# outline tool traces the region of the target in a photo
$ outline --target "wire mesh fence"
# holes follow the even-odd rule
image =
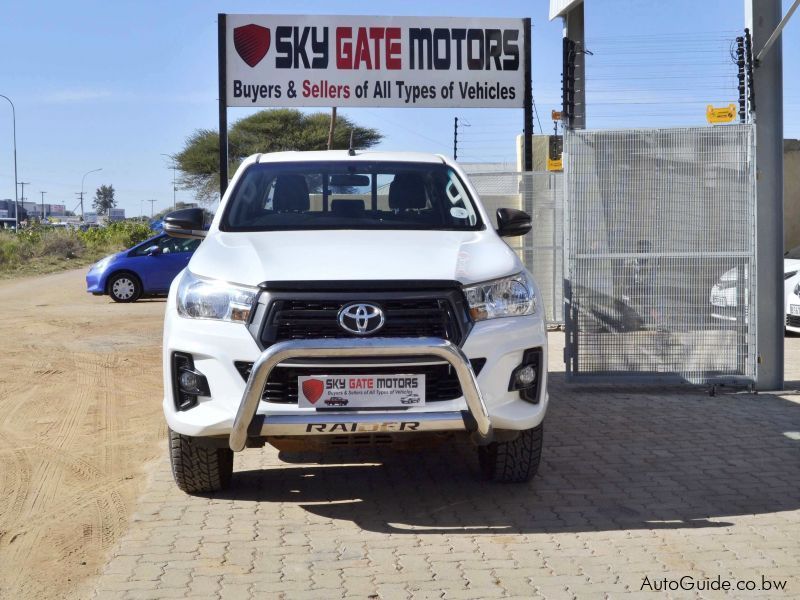
[[[543,298],[545,317],[549,325],[563,325],[563,174],[559,172],[486,172],[469,174],[470,180],[480,196],[496,227],[496,210],[502,207],[523,210],[532,216],[532,231],[525,236],[505,239],[511,248],[515,250],[536,279]]]
[[[640,378],[649,381],[677,380],[691,383],[754,382],[756,374],[754,126],[744,124],[719,127],[597,131],[568,131],[565,136],[565,287],[567,343],[567,374],[569,380],[614,380]]]

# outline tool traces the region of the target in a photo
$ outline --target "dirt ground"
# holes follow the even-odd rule
[[[43,276],[0,282],[0,304],[3,314],[0,324],[0,551],[0,598],[41,599],[68,597],[82,580],[98,572],[109,549],[128,525],[128,516],[144,484],[148,461],[161,455],[165,430],[160,408],[161,389],[160,344],[164,299],[141,301],[129,306],[116,305],[106,297],[92,297],[85,292],[84,269]]]
[[[161,386],[160,345],[164,299],[142,301],[126,306],[85,294],[82,269],[51,275],[0,282],[0,343],[4,344],[0,353],[0,599],[44,600],[80,597],[111,555],[112,548],[126,530],[149,473],[155,473],[155,487],[139,499],[160,519],[177,519],[175,506],[218,506],[208,499],[189,499],[175,490],[164,461],[166,432],[160,409]],[[800,338],[787,338],[787,385],[794,389],[800,384],[797,356]],[[575,435],[567,418],[563,443],[559,446],[556,428],[551,460],[573,456]],[[242,478],[269,477],[252,470],[259,460],[272,460],[277,453],[249,453]],[[289,508],[274,509],[281,519],[266,519],[270,525],[297,513],[307,497],[300,495]],[[584,494],[580,489],[563,492],[558,468],[538,487],[555,486],[551,493]],[[784,443],[784,435],[764,436],[757,441],[765,456],[770,456],[771,444]],[[263,482],[244,494],[244,501],[264,495],[276,485]],[[558,370],[561,334],[552,335],[551,366]],[[746,509],[745,514],[785,510],[787,501],[764,507],[754,500],[760,509]],[[323,487],[312,495],[312,506],[329,504],[329,490]],[[199,585],[208,566],[200,566],[192,581]],[[145,523],[149,536],[161,528],[161,522]],[[171,523],[164,535],[173,535],[184,524]],[[147,552],[150,543],[134,542],[136,552]],[[162,584],[156,581],[119,584],[120,570],[113,585]],[[727,501],[710,514],[727,514]],[[221,517],[213,516],[204,521],[212,529]],[[767,459],[757,457],[760,471],[769,466]],[[625,475],[637,481],[643,476],[635,470]],[[635,489],[648,489],[649,483],[638,482]],[[702,393],[685,401],[702,402]],[[340,526],[343,521],[335,519],[324,524]],[[583,468],[584,460],[578,455],[574,463]],[[740,469],[729,476],[740,482]],[[431,482],[421,482],[417,489],[427,489]],[[246,531],[260,531],[259,527],[245,525]],[[537,537],[527,548],[544,543]],[[641,427],[649,432],[650,416]],[[178,582],[179,592],[185,591],[185,582]],[[356,482],[357,494],[367,493]],[[755,466],[748,477],[757,480]],[[458,496],[463,490],[454,488],[451,495]],[[160,510],[164,501],[173,508]],[[185,560],[184,570],[195,568]],[[190,535],[210,534],[191,530]],[[570,462],[565,469],[579,469]],[[449,480],[450,473],[436,479]],[[384,570],[394,574],[395,566]]]

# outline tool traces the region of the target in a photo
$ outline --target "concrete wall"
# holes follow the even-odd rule
[[[785,139],[784,144],[784,247],[787,251],[800,245],[800,139]]]

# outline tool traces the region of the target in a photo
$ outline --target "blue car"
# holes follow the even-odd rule
[[[143,242],[132,248],[104,258],[92,266],[86,276],[87,291],[95,295],[108,294],[115,302],[132,302],[146,295],[167,294],[172,281],[179,272],[185,268],[201,240],[197,239],[179,239],[160,234]]]

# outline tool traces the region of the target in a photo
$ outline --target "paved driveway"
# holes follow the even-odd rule
[[[232,490],[209,497],[187,497],[173,485],[166,456],[153,466],[151,481],[130,530],[113,552],[102,576],[90,584],[98,598],[370,598],[615,597],[631,593],[654,598],[650,591],[666,586],[727,582],[736,597],[762,597],[769,582],[786,582],[786,591],[776,595],[800,597],[800,394],[724,394],[713,397],[692,389],[565,386],[561,372],[551,378],[551,411],[545,426],[545,451],[539,476],[528,486],[481,483],[472,449],[461,447],[405,453],[337,454],[335,461],[313,462],[321,456],[279,456],[275,449],[249,450],[237,456]],[[790,338],[787,347],[787,364],[800,365],[800,338]],[[551,362],[556,369],[561,335],[555,334]],[[676,597],[699,594],[696,588],[667,592]],[[800,373],[789,370],[786,377],[800,380]]]

